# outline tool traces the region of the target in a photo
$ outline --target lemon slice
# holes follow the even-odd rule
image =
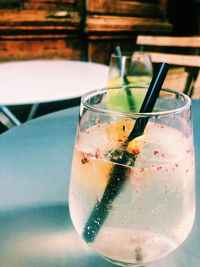
[[[95,157],[89,156],[85,153],[81,151],[80,151],[76,148],[74,152],[73,164],[72,173],[73,179],[77,182],[81,184],[81,186],[88,188],[94,191],[96,190],[100,190],[104,189],[107,184],[109,178],[109,174],[113,164],[111,162],[107,162],[102,159],[96,159]]]
[[[131,122],[132,121],[118,121],[120,122],[111,123],[108,125],[110,126],[105,128],[105,132],[111,146],[116,147],[114,146],[118,146],[126,140],[133,126]]]
[[[146,144],[148,140],[147,139],[147,134],[144,134],[140,136],[129,142],[127,147],[127,151],[130,152],[138,154],[139,153],[141,148]]]

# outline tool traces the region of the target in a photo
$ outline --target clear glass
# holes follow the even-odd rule
[[[191,117],[191,99],[182,93],[167,89],[161,90],[152,113],[136,113],[124,111],[124,107],[119,105],[110,107],[111,95],[116,94],[126,94],[124,86],[93,91],[88,93],[82,97],[79,120],[75,144],[70,183],[69,200],[71,218],[77,232],[90,247],[106,259],[118,265],[125,266],[146,266],[168,255],[183,243],[188,236],[192,228],[195,215],[195,184],[193,135]],[[132,140],[127,141],[137,120],[139,122],[136,137]],[[147,88],[128,87],[134,97],[141,90],[146,94]]]
[[[130,84],[133,86],[148,86],[152,78],[153,74],[153,67],[150,56],[141,52],[136,52],[132,54],[130,53],[122,54],[122,56],[118,56],[114,54],[111,55],[109,67],[108,81],[108,85],[111,86],[119,86],[125,83],[126,84]]]

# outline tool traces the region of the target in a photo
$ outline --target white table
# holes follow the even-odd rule
[[[108,71],[108,67],[102,64],[78,61],[60,60],[33,60],[29,61],[24,61],[0,63],[0,106],[3,113],[7,115],[14,124],[18,125],[20,122],[13,115],[7,107],[10,105],[35,104],[32,109],[29,115],[31,119],[37,108],[39,103],[49,102],[62,100],[73,99],[79,97],[88,90],[94,89],[106,86]]]
[[[110,267],[114,266],[91,252],[81,241],[78,237],[73,228],[70,220],[67,202],[68,186],[71,166],[72,154],[79,108],[77,107],[50,114],[40,118],[32,120],[18,127],[15,127],[0,136],[0,266],[5,267],[53,267],[57,266],[62,267]],[[200,242],[200,170],[200,127],[199,123],[200,109],[200,101],[193,101],[193,108],[194,134],[196,158],[197,204],[197,210],[195,222],[192,232],[189,237],[180,248],[167,257],[155,263],[147,267],[200,267],[200,256],[199,252]]]

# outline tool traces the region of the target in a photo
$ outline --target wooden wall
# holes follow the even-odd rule
[[[29,59],[42,58],[61,58],[85,60],[106,63],[111,52],[116,44],[121,45],[122,49],[132,51],[137,34],[144,33],[169,34],[172,30],[172,25],[167,21],[162,2],[164,0],[140,0],[136,1],[128,0],[99,0],[97,1],[91,0],[1,0],[0,5],[0,61]]]

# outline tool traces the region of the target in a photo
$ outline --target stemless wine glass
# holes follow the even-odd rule
[[[133,85],[134,86],[148,86],[152,78],[153,74],[153,67],[150,56],[141,52],[137,52],[133,53],[127,53],[116,55],[117,54],[112,54],[110,58],[109,69],[108,80],[108,84],[111,86],[115,86],[129,83]]]
[[[178,91],[167,89],[162,89],[156,103],[152,113],[141,113],[125,112],[123,107],[117,106],[110,108],[110,93],[114,90],[119,95],[127,94],[123,87],[107,88],[86,93],[81,99],[80,115],[75,144],[71,175],[69,197],[70,214],[76,230],[86,243],[95,251],[109,261],[122,266],[146,266],[168,255],[183,243],[191,231],[195,215],[195,185],[193,137],[190,107],[191,103],[189,97]],[[137,138],[126,142],[137,120],[146,126],[143,131],[138,127]],[[128,86],[134,96],[138,92],[137,87]],[[138,88],[146,93],[147,88]]]

